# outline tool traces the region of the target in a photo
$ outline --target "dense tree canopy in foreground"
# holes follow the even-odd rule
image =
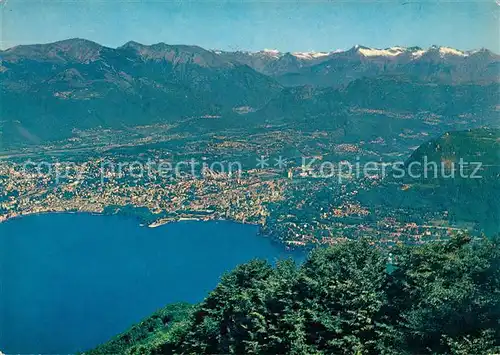
[[[500,245],[498,239],[472,240],[468,235],[459,235],[446,242],[434,242],[419,246],[403,246],[393,249],[392,264],[387,263],[387,254],[370,245],[367,241],[354,241],[314,250],[303,265],[297,266],[291,261],[280,262],[274,268],[266,262],[257,260],[241,265],[223,277],[218,286],[198,305],[175,304],[167,306],[139,324],[87,354],[359,354],[484,354],[500,352]]]

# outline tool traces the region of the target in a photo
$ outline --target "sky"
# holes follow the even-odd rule
[[[46,43],[76,37],[88,39],[110,47],[117,47],[131,40],[146,44],[162,42],[170,44],[195,44],[208,49],[235,50],[248,50],[277,49],[281,51],[328,51],[349,48],[356,44],[379,48],[385,48],[397,45],[428,47],[432,45],[448,46],[464,50],[478,49],[484,47],[500,54],[500,0],[452,1],[414,1],[410,0],[378,1],[353,0],[349,1],[292,1],[288,0],[258,1],[193,1],[145,0],[0,0],[0,47],[4,49],[20,44]]]

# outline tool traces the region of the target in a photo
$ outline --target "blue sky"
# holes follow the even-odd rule
[[[266,1],[170,1],[134,0],[130,1],[108,0],[0,0],[2,10],[1,23],[1,48],[7,48],[18,44],[43,43],[76,37],[86,38],[111,47],[120,46],[131,39],[146,44],[161,42],[172,44],[196,44],[208,49],[243,50],[278,49],[282,51],[297,51],[347,49],[356,44],[382,48],[398,45],[427,47],[434,44],[449,46],[465,50],[485,47],[500,53],[499,19],[500,7],[493,1],[401,1]]]

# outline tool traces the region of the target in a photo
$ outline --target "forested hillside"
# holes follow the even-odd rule
[[[498,239],[473,239],[462,233],[445,242],[435,242],[417,246],[397,246],[390,254],[373,247],[366,240],[342,243],[313,251],[301,267],[290,261],[279,262],[274,268],[266,262],[257,260],[241,265],[223,277],[219,285],[198,305],[169,305],[141,323],[87,354],[337,354],[486,354],[500,352],[500,247]]]
[[[446,210],[450,221],[464,221],[476,224],[477,232],[493,235],[500,232],[500,179],[500,158],[499,153],[500,129],[482,128],[462,131],[448,132],[423,144],[415,150],[405,163],[406,169],[413,173],[401,178],[389,177],[385,182],[376,188],[362,194],[361,199],[364,203],[381,207],[389,206],[414,209],[415,211],[432,210]]]

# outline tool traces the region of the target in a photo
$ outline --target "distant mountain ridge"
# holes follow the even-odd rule
[[[269,50],[254,53],[206,50],[198,46],[158,44],[146,45],[131,41],[117,48],[110,48],[85,39],[70,39],[53,43],[16,46],[0,52],[0,112],[0,148],[70,138],[75,129],[114,128],[173,122],[202,117],[224,117],[225,122],[241,122],[250,125],[274,123],[281,120],[291,123],[313,119],[318,126],[327,124],[336,127],[343,125],[351,108],[360,107],[416,112],[425,111],[449,114],[491,112],[498,103],[498,87],[500,75],[500,57],[488,50],[463,52],[452,48],[435,46],[425,50],[417,47],[378,49],[356,46],[346,51],[285,53]]]
[[[317,52],[313,51],[305,52],[281,52],[277,50],[266,49],[258,52],[244,51],[214,51],[218,54],[237,61],[243,62],[251,66],[255,65],[257,70],[261,70],[267,74],[277,74],[272,71],[272,67],[261,67],[255,63],[260,61],[259,65],[288,60],[293,57],[299,65],[304,67],[315,65],[333,59],[345,58],[346,56],[378,59],[386,58],[395,61],[407,62],[413,60],[417,60],[423,57],[427,59],[431,57],[436,57],[436,52],[442,59],[454,57],[461,57],[463,58],[477,55],[477,53],[487,52],[491,57],[496,55],[492,52],[483,48],[479,50],[463,51],[449,47],[439,46],[433,46],[427,49],[423,49],[420,47],[408,47],[396,46],[384,49],[372,48],[360,45],[356,45],[347,50],[337,50],[325,52]]]
[[[142,60],[164,60],[176,63],[185,63],[189,62],[206,67],[228,67],[240,64],[244,64],[261,73],[278,78],[286,85],[289,78],[280,78],[287,75],[327,75],[333,71],[337,72],[362,71],[374,70],[397,74],[424,74],[428,76],[439,74],[449,74],[451,81],[467,82],[480,79],[487,80],[488,75],[478,78],[479,74],[473,77],[470,72],[500,74],[500,56],[485,48],[466,51],[444,46],[433,46],[429,48],[396,46],[384,49],[372,48],[360,45],[356,45],[347,50],[336,50],[324,52],[282,52],[270,49],[255,52],[247,51],[232,51],[208,50],[192,45],[170,45],[163,43],[147,45],[131,41],[115,49],[103,46],[88,40],[76,38],[45,44],[19,45],[0,52],[3,61],[14,62],[24,59],[60,61],[69,60],[78,61],[86,63],[97,60],[101,53],[119,52],[135,52]],[[322,80],[320,86],[329,86],[336,85]],[[314,81],[303,84],[315,85]]]
[[[500,57],[486,49],[464,52],[452,48],[435,46],[425,50],[418,47],[405,48],[401,47],[395,47],[381,50],[360,46],[356,46],[346,51],[334,52],[325,56],[310,60],[288,54],[275,58],[261,71],[266,74],[275,77],[277,81],[286,86],[309,85],[327,87],[341,87],[358,78],[382,75],[404,75],[421,80],[431,80],[449,84],[479,82],[483,83],[498,82],[500,71]]]
[[[0,143],[7,145],[17,141],[24,142],[28,136],[37,138],[28,140],[34,143],[71,136],[73,129],[88,129],[98,127],[117,127],[166,122],[187,117],[222,114],[240,106],[261,107],[281,90],[281,86],[273,79],[244,65],[227,61],[210,51],[194,46],[172,46],[164,44],[145,46],[132,42],[116,49],[108,48],[87,40],[73,39],[42,45],[18,46],[1,52],[0,80],[2,84],[0,90],[2,120],[0,124]],[[27,136],[21,132],[32,132]]]

